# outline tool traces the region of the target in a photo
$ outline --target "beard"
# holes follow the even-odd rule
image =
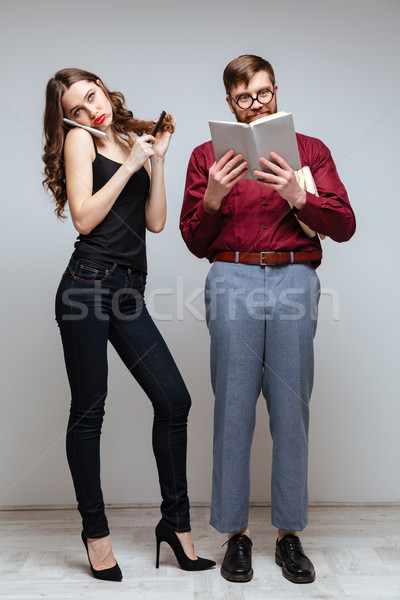
[[[237,106],[232,104],[233,111],[237,122],[245,123],[247,124],[257,119],[277,112],[277,103],[272,101],[269,105],[264,105],[258,109],[238,110]]]

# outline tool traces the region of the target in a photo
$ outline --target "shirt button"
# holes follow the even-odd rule
[[[268,206],[268,202],[264,202],[264,206]]]
[[[264,230],[268,228],[267,227],[265,224],[263,227]]]

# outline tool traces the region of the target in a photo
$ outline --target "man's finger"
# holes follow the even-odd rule
[[[258,170],[254,170],[253,172],[256,177],[260,179],[261,179],[267,183],[275,184],[279,183],[279,179],[277,175],[274,175],[270,173],[266,173],[262,171]]]
[[[229,175],[235,172],[239,172],[240,171],[248,165],[247,161],[243,161],[243,159],[235,160],[238,157],[235,157],[235,159],[231,161],[226,165],[225,169]]]
[[[229,150],[226,154],[221,157],[221,158],[216,164],[218,170],[222,170],[225,165],[231,160],[234,155],[234,151],[233,150]]]
[[[259,162],[263,165],[267,167],[268,169],[274,173],[278,174],[282,174],[283,169],[278,165],[272,162],[264,157],[261,157]]]
[[[271,152],[270,154],[271,158],[277,162],[282,168],[286,170],[290,170],[290,167],[286,162],[281,156],[274,152]]]
[[[245,160],[244,162],[240,164],[235,168],[230,171],[227,177],[229,178],[230,182],[232,182],[232,178],[240,177],[243,174],[248,171],[247,166],[248,164]]]
[[[243,156],[242,154],[238,154],[229,160],[221,170],[226,171],[224,172],[229,172],[233,169],[242,161],[243,161]]]

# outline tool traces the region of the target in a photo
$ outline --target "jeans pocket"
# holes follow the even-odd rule
[[[108,278],[109,274],[109,270],[89,261],[83,260],[78,260],[75,265],[70,263],[68,266],[68,268],[74,280],[87,284],[102,283]]]

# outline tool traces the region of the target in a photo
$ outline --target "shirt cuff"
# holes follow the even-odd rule
[[[205,209],[204,202],[204,198],[199,205],[197,213],[197,218],[198,216],[199,220],[208,219],[214,220],[218,219],[218,218],[220,214],[220,210],[216,211],[208,211]]]
[[[295,207],[292,208],[293,212],[295,212],[297,218],[302,221],[312,229],[318,232],[321,224],[321,198],[310,193],[311,192],[306,192],[306,202],[300,210]]]

